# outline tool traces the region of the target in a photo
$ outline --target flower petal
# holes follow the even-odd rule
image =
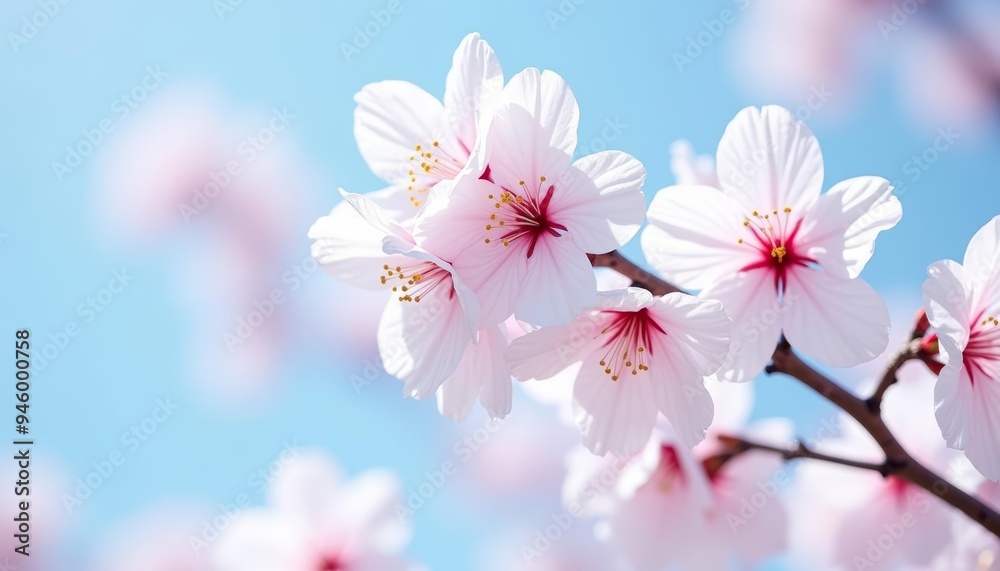
[[[666,341],[669,355],[683,359],[688,366],[700,376],[704,377],[716,373],[725,360],[730,350],[730,338],[732,330],[732,321],[721,302],[714,300],[702,299],[682,293],[671,293],[660,298],[649,308],[662,328],[667,331]]]
[[[421,302],[399,302],[394,299],[388,303],[379,324],[378,341],[380,356],[388,373],[404,381],[404,395],[419,399],[433,395],[444,380],[455,370],[467,347],[472,341],[465,323],[463,309],[457,299],[436,292],[422,298]]]
[[[603,455],[609,452],[618,455],[632,454],[644,446],[652,433],[657,415],[657,399],[651,383],[633,382],[627,378],[620,381],[611,381],[598,364],[585,361],[578,375],[574,388],[574,416],[582,432],[584,445],[595,454]]]
[[[761,109],[750,107],[743,109],[728,126],[720,142],[717,154],[717,164],[720,182],[727,195],[740,203],[747,212],[757,209],[765,211],[778,210],[789,207],[795,212],[803,212],[819,195],[822,189],[824,169],[822,156],[818,142],[807,126],[786,109],[776,106],[766,106]]]
[[[960,354],[964,349],[969,340],[972,315],[972,303],[974,294],[971,281],[964,267],[951,260],[944,260],[932,264],[928,269],[928,279],[924,282],[923,291],[924,306],[929,320],[942,342],[941,347],[949,357],[960,358]]]
[[[565,173],[571,163],[571,154],[553,145],[549,139],[550,134],[545,132],[544,127],[530,111],[518,105],[509,104],[499,108],[493,118],[486,136],[486,154],[492,179],[497,185],[520,195],[526,194],[539,195]],[[566,190],[558,185],[554,193],[563,194]],[[546,183],[541,182],[544,175]]]
[[[438,408],[442,415],[456,421],[461,421],[468,415],[478,395],[481,403],[493,420],[504,419],[511,409],[512,399],[512,381],[503,356],[507,347],[507,340],[500,326],[479,331],[479,339],[476,344],[468,346],[458,366],[438,390]]]
[[[558,325],[568,323],[595,303],[597,290],[596,278],[588,258],[567,236],[554,237],[546,236],[539,239],[531,257],[526,259],[526,271],[521,283],[522,291],[516,302],[515,315],[519,320],[538,326]]]
[[[591,312],[568,325],[544,327],[514,340],[506,352],[506,360],[512,375],[520,381],[536,380],[541,381],[551,379],[569,366],[582,360],[596,344],[595,339],[607,320],[595,312]]]
[[[731,348],[715,377],[721,380],[739,382],[749,381],[759,374],[770,360],[781,333],[780,307],[773,277],[767,270],[760,269],[739,273],[702,291],[699,298],[720,300],[732,319]]]
[[[627,154],[619,151],[604,151],[586,156],[574,162],[558,181],[551,208],[555,219],[569,229],[569,234],[583,251],[596,254],[605,253],[624,245],[635,235],[644,221],[646,204],[642,189],[646,176],[645,168],[639,161]]]
[[[1000,303],[1000,216],[997,216],[981,228],[971,239],[966,251],[963,264],[969,278],[973,280],[973,289],[975,297],[971,308],[996,312]]]
[[[893,188],[888,181],[879,177],[857,177],[837,184],[817,200],[796,242],[806,249],[808,256],[816,259],[825,270],[843,278],[856,278],[873,254],[875,239],[880,232],[894,227],[902,217],[902,208],[898,199],[892,195]]]
[[[499,61],[492,47],[476,33],[470,33],[463,40],[454,54],[452,66],[446,78],[444,101],[447,121],[460,143],[471,153],[477,141],[477,113],[480,109],[482,102],[499,95],[504,87],[503,72]]]
[[[510,79],[502,94],[501,100],[527,109],[529,113],[539,124],[545,135],[544,143],[552,147],[560,149],[566,154],[572,156],[577,144],[577,133],[580,113],[578,104],[575,97],[563,78],[554,72],[547,70],[541,72],[535,68],[527,68]]]
[[[698,290],[709,287],[734,274],[751,261],[755,251],[739,244],[742,215],[722,192],[714,188],[699,186],[672,186],[659,191],[653,198],[647,214],[650,224],[642,231],[641,244],[645,257],[656,270],[669,281],[680,287]]]
[[[993,482],[1000,480],[1000,455],[996,454],[1000,446],[1000,384],[995,377],[978,376],[974,379],[970,378],[968,369],[959,358],[953,360],[942,370],[935,387],[935,415],[948,446],[964,451],[969,460],[978,471]]]
[[[829,366],[850,367],[870,361],[883,353],[889,344],[890,318],[886,304],[874,289],[860,278],[844,279],[810,268],[796,268],[787,272],[783,300],[783,326],[785,334],[792,346],[809,356]]]
[[[371,170],[382,179],[393,184],[402,184],[409,181],[410,159],[417,144],[427,144],[441,135],[445,120],[444,106],[435,98],[419,87],[409,82],[391,80],[366,85],[355,97],[356,103],[354,133],[361,154]]]
[[[338,506],[333,514],[342,529],[351,533],[348,551],[365,551],[372,550],[386,552],[399,550],[408,543],[411,535],[409,525],[398,515],[396,510],[401,496],[401,486],[397,477],[393,472],[383,469],[374,469],[363,472],[352,479],[340,490]]]

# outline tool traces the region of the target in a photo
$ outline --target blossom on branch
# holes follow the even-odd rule
[[[642,235],[642,248],[650,264],[671,282],[686,289],[700,290],[703,298],[721,300],[734,320],[733,350],[718,375],[725,380],[746,381],[758,374],[769,360],[782,332],[795,348],[829,366],[849,367],[871,360],[883,352],[888,343],[889,317],[884,300],[858,276],[873,253],[874,241],[880,231],[893,227],[901,217],[901,208],[888,181],[877,177],[860,177],[841,182],[821,196],[824,169],[819,144],[807,126],[782,107],[770,106],[743,109],[726,129],[718,148],[717,163],[720,188],[690,185],[670,186],[655,195],[647,215],[650,223]]]

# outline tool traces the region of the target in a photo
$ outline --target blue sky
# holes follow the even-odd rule
[[[360,192],[381,188],[358,154],[352,135],[353,94],[368,82],[392,78],[412,81],[440,97],[453,50],[466,33],[477,30],[495,47],[508,77],[527,66],[553,69],[565,77],[580,101],[580,144],[592,146],[609,124],[617,125],[611,145],[639,157],[648,170],[647,196],[670,183],[669,146],[684,137],[700,152],[712,154],[725,125],[742,107],[775,102],[797,107],[802,101],[761,100],[738,81],[732,52],[743,13],[739,2],[482,1],[456,2],[399,0],[385,26],[369,23],[392,4],[386,1],[281,3],[246,0],[220,17],[211,0],[182,0],[167,3],[69,2],[24,45],[0,47],[4,141],[0,159],[4,205],[0,210],[0,249],[6,276],[0,288],[6,301],[1,332],[27,327],[43,338],[78,320],[84,329],[36,379],[33,398],[39,452],[75,480],[121,445],[120,433],[150,414],[158,398],[174,398],[180,408],[75,515],[67,553],[85,557],[114,523],[164,499],[212,505],[228,501],[246,487],[247,477],[275,456],[287,440],[331,449],[351,472],[378,465],[394,467],[411,486],[446,457],[453,441],[478,426],[478,416],[459,427],[437,417],[432,404],[401,400],[392,381],[376,383],[359,397],[345,380],[365,361],[362,355],[327,356],[305,335],[295,336],[297,349],[282,366],[283,387],[267,406],[222,409],[200,398],[185,379],[184,350],[196,318],[183,311],[169,288],[172,254],[137,255],[103,238],[95,212],[95,159],[58,180],[51,167],[82,134],[115,114],[114,100],[141,81],[151,65],[166,73],[165,84],[201,83],[216,87],[235,106],[252,109],[288,108],[296,117],[290,133],[317,175],[302,197],[318,218],[338,200],[337,186]],[[936,143],[938,129],[914,122],[901,105],[890,62],[867,73],[867,89],[848,106],[839,105],[836,94],[808,120],[823,146],[827,186],[854,175],[881,175],[902,187],[903,222],[879,238],[875,255],[863,275],[886,297],[916,307],[925,267],[939,258],[960,258],[972,233],[1000,211],[995,179],[998,138],[963,135],[924,170],[912,159]],[[461,499],[450,495],[419,513],[412,555],[435,569],[470,569],[486,539],[497,532],[486,513],[463,513]],[[786,380],[760,381],[757,416],[791,415],[805,431],[821,409],[818,400]],[[123,265],[137,276],[100,317],[87,324],[76,307],[106,284]],[[726,9],[734,18],[689,65],[679,72],[673,56]],[[30,0],[11,0],[0,9],[0,32],[17,32],[40,5]],[[308,219],[286,239],[291,249],[306,256]],[[365,26],[378,32],[347,59],[343,52]],[[308,295],[322,296],[329,279],[319,274],[307,284]],[[638,256],[636,243],[625,250]]]

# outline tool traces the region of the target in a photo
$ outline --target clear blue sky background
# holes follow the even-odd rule
[[[621,2],[586,0],[553,29],[545,11],[558,9],[559,1],[457,2],[400,0],[402,11],[349,63],[339,47],[387,3],[382,0],[347,2],[245,0],[221,21],[210,0],[145,3],[74,0],[16,54],[6,42],[0,48],[0,112],[5,136],[0,151],[2,298],[0,337],[24,326],[41,336],[76,318],[75,306],[102,286],[113,269],[128,263],[138,280],[50,366],[36,377],[32,423],[40,451],[71,478],[84,476],[92,463],[120,446],[120,432],[149,413],[157,397],[171,396],[182,408],[73,518],[69,543],[61,549],[72,562],[87,558],[114,523],[168,497],[214,506],[246,488],[246,476],[272,459],[288,438],[333,450],[350,472],[381,465],[396,469],[410,486],[447,457],[451,443],[480,424],[479,416],[458,427],[437,417],[432,404],[401,400],[394,382],[381,382],[358,397],[345,380],[367,356],[327,357],[304,336],[282,370],[283,389],[265,407],[221,411],[198,396],[185,381],[184,340],[194,326],[166,284],[172,269],[164,256],[131,257],[99,237],[93,215],[94,160],[59,183],[49,167],[78,136],[108,114],[109,101],[138,81],[147,66],[160,64],[173,82],[196,81],[218,86],[237,105],[265,108],[285,106],[297,115],[292,132],[323,183],[304,190],[317,218],[337,201],[336,186],[363,192],[380,187],[356,151],[352,133],[353,96],[365,83],[391,78],[411,80],[439,97],[454,48],[466,33],[478,30],[496,48],[508,77],[528,65],[556,70],[568,80],[581,105],[580,142],[599,137],[607,119],[628,125],[613,145],[642,159],[649,173],[648,193],[671,183],[668,148],[675,139],[688,138],[700,152],[712,153],[727,122],[743,106],[764,104],[737,82],[733,67],[733,24],[680,74],[670,57],[732,2]],[[885,69],[873,73],[868,89],[850,111],[820,110],[810,123],[820,140],[826,160],[827,185],[854,175],[874,174],[905,183],[903,222],[882,237],[864,275],[883,295],[915,305],[927,265],[944,257],[960,258],[970,236],[1000,210],[996,179],[1000,138],[964,139],[914,182],[903,165],[935,140],[933,130],[914,123],[900,107],[895,83]],[[459,497],[444,496],[418,515],[412,555],[437,570],[475,568],[478,552],[495,530],[490,513],[468,511]],[[766,379],[758,383],[757,416],[791,415],[805,432],[820,414],[820,401],[787,381]],[[38,8],[33,0],[9,0],[0,9],[0,30],[5,36]],[[307,220],[287,240],[305,256]],[[310,286],[318,296],[330,280],[321,275]]]

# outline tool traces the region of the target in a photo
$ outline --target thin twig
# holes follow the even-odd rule
[[[801,442],[797,442],[795,447],[788,448],[778,447],[746,439],[738,436],[723,435],[716,437],[720,442],[732,448],[736,454],[752,450],[757,450],[775,453],[781,456],[784,460],[789,461],[797,459],[811,459],[876,472],[884,476],[888,475],[889,467],[887,463],[871,463],[847,459],[814,451]]]

